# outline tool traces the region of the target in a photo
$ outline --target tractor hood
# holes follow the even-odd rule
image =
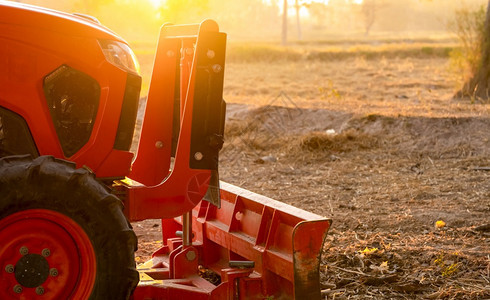
[[[53,10],[31,5],[2,1],[0,0],[0,27],[2,24],[14,24],[23,27],[33,27],[40,30],[47,30],[73,36],[88,37],[94,37],[100,39],[118,40],[127,43],[109,29],[85,17]]]

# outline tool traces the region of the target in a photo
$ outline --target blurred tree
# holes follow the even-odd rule
[[[364,28],[366,37],[368,35],[369,35],[371,29],[375,22],[380,9],[386,4],[384,3],[380,3],[380,1],[378,0],[363,0],[361,4],[361,14],[363,18]]]
[[[288,2],[287,0],[283,0],[282,17],[282,41],[281,39],[282,43],[283,46],[287,44],[287,40],[288,14]]]
[[[295,0],[296,17],[297,33],[298,40],[300,40],[302,39],[302,35],[300,19],[300,13],[301,5],[299,2],[299,0]]]
[[[308,12],[313,23],[316,26],[320,28],[326,26],[327,16],[328,11],[327,10],[327,5],[324,4],[326,3],[320,2],[312,2],[307,4],[307,6]]]
[[[376,0],[363,0],[361,8],[361,12],[363,17],[365,33],[366,36],[369,35],[370,30],[375,21],[376,17],[377,10],[378,8],[376,4]]]
[[[284,0],[283,3],[282,24],[282,45],[286,45],[287,43],[288,21],[288,0]],[[299,0],[295,0],[295,5],[294,5],[296,12],[296,18],[297,32],[298,40],[301,40],[302,38],[301,26],[300,21],[300,10],[304,3],[300,3],[300,1]]]
[[[456,98],[469,97],[484,100],[490,100],[490,0],[489,0],[487,6],[485,20],[483,25],[480,44],[481,54],[478,65],[472,76],[455,95]]]

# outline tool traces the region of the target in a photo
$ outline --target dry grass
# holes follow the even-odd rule
[[[339,134],[327,134],[323,132],[316,132],[308,133],[298,138],[293,138],[292,146],[298,150],[314,152],[317,151],[326,152],[326,151],[338,153],[344,152],[368,150],[376,146],[378,142],[376,138],[367,134],[359,133],[353,130],[348,130]],[[295,145],[296,141],[300,145]]]
[[[221,154],[220,176],[225,181],[334,219],[322,257],[321,282],[324,299],[490,299],[490,232],[476,230],[478,226],[490,223],[490,172],[474,168],[490,166],[490,104],[453,101],[454,81],[448,72],[449,60],[443,55],[395,54],[380,53],[372,57],[356,52],[343,58],[323,57],[307,59],[303,50],[294,48],[286,51],[297,51],[301,58],[273,58],[247,62],[250,58],[233,58],[227,65],[225,84],[225,98],[229,104],[225,146]],[[151,223],[140,228],[136,227],[141,241],[148,243],[145,234],[152,232]],[[147,244],[139,253],[143,257],[149,254],[152,244]],[[447,225],[443,228],[435,228],[434,223],[443,219]],[[252,56],[260,56],[261,51],[281,56],[275,51],[261,50]],[[262,157],[273,157],[270,161]]]
[[[448,57],[450,52],[455,48],[454,44],[437,45],[421,43],[379,44],[374,43],[362,45],[357,44],[331,45],[307,45],[288,47],[282,47],[277,45],[265,44],[231,44],[228,53],[228,62],[253,62],[262,61],[266,62],[287,61],[313,61],[336,60],[342,60],[355,57],[363,57],[367,59],[376,59],[381,57],[390,58],[404,58],[408,57],[415,58],[423,58]]]
[[[345,115],[346,121],[339,119],[344,129],[335,135],[320,131],[291,132],[289,125],[302,124],[300,119],[292,119],[290,124],[284,124],[282,134],[272,133],[258,120],[252,127],[246,126],[247,115],[243,120],[232,120],[227,135],[227,144],[222,154],[221,175],[224,180],[333,219],[333,226],[327,238],[321,266],[323,294],[327,299],[483,299],[489,298],[490,262],[488,255],[490,251],[489,233],[477,231],[477,226],[488,223],[490,210],[490,173],[482,171],[474,171],[473,167],[489,165],[490,145],[490,119],[453,119],[401,117],[396,118],[377,115],[359,116]],[[262,114],[271,116],[271,112],[253,111],[249,115],[260,121]],[[318,116],[307,110],[299,116],[306,116],[313,122]],[[441,229],[434,227],[436,220],[444,220],[447,225]],[[277,162],[258,160],[265,155],[277,158]],[[246,134],[240,135],[238,128],[246,128]],[[273,111],[287,115],[287,109]],[[363,252],[367,247],[372,253]]]
[[[351,64],[352,59],[356,62],[371,61],[375,63],[381,59],[426,59],[447,58],[453,49],[457,49],[457,45],[451,40],[444,41],[420,39],[412,40],[383,39],[379,40],[367,40],[363,41],[353,40],[314,41],[292,44],[286,47],[273,43],[230,42],[227,47],[227,74],[231,68],[241,68],[245,65],[250,64],[252,69],[259,70],[264,68],[257,65],[270,64],[297,64],[296,71],[305,68],[299,66],[323,65],[340,61],[344,64]],[[134,42],[133,48],[140,62],[143,79],[143,95],[147,93],[150,79],[156,44],[148,42]],[[230,78],[229,73],[226,78]]]

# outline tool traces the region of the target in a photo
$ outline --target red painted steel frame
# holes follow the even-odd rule
[[[156,56],[137,156],[133,164],[130,179],[143,183],[143,185],[129,188],[126,204],[128,217],[131,221],[155,218],[169,218],[177,216],[191,210],[204,196],[208,188],[212,171],[204,169],[194,169],[189,166],[191,143],[191,132],[193,117],[193,112],[196,69],[196,53],[200,50],[201,40],[203,32],[219,32],[218,25],[213,21],[207,20],[197,25],[178,26],[166,25],[162,27]],[[180,77],[180,130],[174,163],[171,170],[171,161],[174,103],[176,82],[179,78],[178,73]],[[177,71],[177,56],[181,56],[179,73]]]
[[[181,218],[162,220],[164,246],[153,255],[152,265],[140,271],[153,278],[143,277],[142,282],[137,288],[133,299],[186,299],[185,295],[192,294],[197,299],[263,299],[270,296],[276,299],[320,299],[319,264],[323,243],[331,221],[322,217],[225,183],[221,182],[222,206],[220,210],[204,201],[192,210],[193,247],[182,247],[182,239],[176,236],[176,231],[181,229]],[[214,286],[197,276],[198,265],[212,270],[221,276],[221,284]],[[238,265],[253,261],[256,266],[246,268],[230,267],[230,261],[236,261]],[[189,252],[199,253],[194,260],[188,260]]]

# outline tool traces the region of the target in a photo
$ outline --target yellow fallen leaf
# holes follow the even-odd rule
[[[459,263],[455,263],[457,264],[452,264],[448,266],[448,267],[443,270],[442,275],[442,276],[446,277],[450,276],[459,271]]]
[[[364,250],[360,251],[363,255],[364,254],[368,255],[376,252],[377,250],[378,252],[378,248],[370,248],[366,247]]]
[[[439,220],[435,223],[435,227],[438,228],[442,228],[446,226],[446,223],[444,221],[440,220]]]

